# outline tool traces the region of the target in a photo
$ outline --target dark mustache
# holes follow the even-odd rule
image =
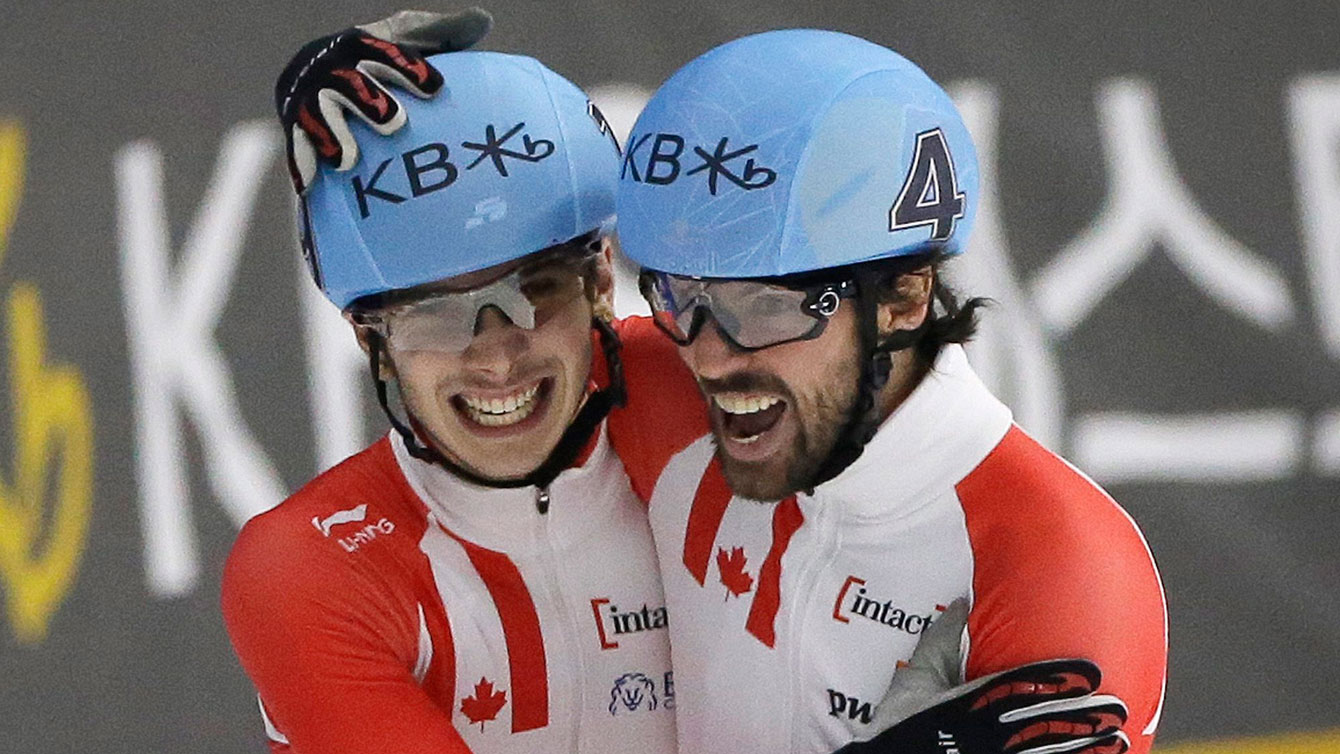
[[[771,393],[781,396],[789,403],[794,403],[791,392],[785,382],[775,375],[762,372],[746,372],[733,373],[718,379],[698,378],[698,384],[703,393],[708,396],[721,392],[760,393]]]

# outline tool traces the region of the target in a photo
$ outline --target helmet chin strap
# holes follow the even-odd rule
[[[597,317],[592,317],[592,325],[598,333],[605,358],[609,380],[608,386],[590,394],[549,455],[539,466],[524,476],[513,479],[496,479],[482,476],[447,458],[432,444],[421,444],[411,427],[396,416],[389,406],[387,382],[380,375],[381,355],[384,344],[380,334],[369,332],[369,360],[379,404],[395,430],[401,437],[408,452],[415,458],[439,466],[470,483],[493,488],[519,488],[532,486],[544,491],[563,470],[570,468],[612,407],[625,405],[626,394],[622,365],[619,355],[621,344],[610,324]],[[409,411],[406,405],[406,413],[410,424],[422,426]]]
[[[932,312],[930,303],[923,323],[914,330],[898,330],[881,341],[878,330],[878,288],[881,278],[875,270],[861,269],[855,273],[859,345],[861,350],[861,367],[855,402],[829,454],[816,472],[809,486],[808,491],[836,477],[860,457],[882,423],[878,408],[880,393],[888,382],[892,369],[892,354],[915,346],[929,327]]]

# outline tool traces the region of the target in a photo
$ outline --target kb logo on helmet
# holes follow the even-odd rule
[[[367,219],[371,213],[369,198],[397,205],[411,198],[417,198],[452,185],[459,178],[460,169],[449,160],[450,152],[448,145],[440,143],[430,143],[404,153],[400,157],[410,196],[403,196],[376,185],[394,159],[388,158],[380,163],[365,184],[362,175],[353,176],[351,183],[362,219]],[[463,141],[460,146],[478,153],[475,159],[465,167],[467,171],[475,169],[487,160],[501,178],[509,178],[508,159],[525,163],[538,163],[555,153],[555,143],[551,140],[534,138],[524,132],[525,122],[515,124],[499,137],[493,124],[487,125],[483,142]],[[509,148],[508,143],[517,135],[521,136],[520,149]]]
[[[729,137],[722,137],[711,152],[698,145],[693,146],[693,152],[700,161],[683,175],[690,176],[705,172],[709,193],[714,196],[718,193],[719,177],[744,190],[764,189],[775,182],[777,175],[774,170],[758,165],[753,157],[745,157],[758,149],[757,143],[734,148],[729,145]],[[624,156],[619,178],[657,185],[667,185],[676,181],[681,175],[680,157],[686,146],[684,137],[671,133],[647,134],[630,136],[630,146]],[[742,165],[737,161],[741,158],[746,158]],[[651,145],[643,152],[649,141]]]

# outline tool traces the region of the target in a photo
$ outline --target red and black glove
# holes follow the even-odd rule
[[[423,58],[433,54],[468,49],[485,36],[492,26],[492,17],[481,8],[471,8],[451,15],[420,11],[402,11],[379,21],[355,27],[308,42],[296,53],[278,77],[274,98],[287,143],[288,168],[297,193],[303,193],[314,177],[318,160],[336,165],[338,170],[349,170],[358,160],[358,147],[345,120],[345,110],[357,115],[382,135],[392,133],[405,123],[404,110],[385,85],[391,83],[421,98],[429,98],[442,87],[442,76]]]
[[[1127,718],[1127,707],[1115,696],[1094,694],[1102,678],[1097,666],[1086,660],[1067,659],[1034,663],[992,675],[951,689],[926,702],[932,705],[898,722],[867,741],[854,742],[838,750],[838,754],[1035,754],[1121,754],[1129,748],[1129,740],[1120,730]]]

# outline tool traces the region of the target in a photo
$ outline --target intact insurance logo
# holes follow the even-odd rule
[[[36,643],[45,639],[52,617],[73,587],[87,537],[92,495],[92,416],[90,399],[81,373],[70,365],[48,362],[44,312],[40,291],[29,281],[5,281],[3,267],[25,180],[26,133],[19,122],[0,120],[0,296],[3,300],[4,359],[0,368],[0,384],[8,388],[8,437],[0,446],[11,449],[6,457],[0,456],[0,581],[10,628],[19,642]]]

